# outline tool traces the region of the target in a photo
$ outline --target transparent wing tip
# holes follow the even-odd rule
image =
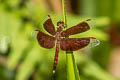
[[[86,21],[88,22],[92,20],[93,19],[88,18]]]
[[[51,18],[49,14],[47,15],[45,15],[42,20],[42,22],[45,22],[46,20]]]
[[[89,47],[92,48],[97,46],[100,45],[100,40],[97,39],[93,37],[91,37]]]
[[[36,29],[32,31],[30,35],[30,36],[32,39],[36,36],[36,32],[40,31],[38,30],[40,29]]]
[[[89,18],[85,21],[90,25],[91,29],[95,29],[94,28],[96,24],[96,20],[95,19],[91,19]]]

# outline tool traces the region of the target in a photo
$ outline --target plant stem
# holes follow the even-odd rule
[[[62,10],[63,14],[63,20],[65,25],[65,29],[67,27],[67,23],[66,12],[65,6],[65,2],[66,1],[62,0],[62,8],[63,12]]]
[[[75,62],[74,56],[72,51],[69,51],[71,52],[66,51],[66,60],[67,74],[67,80],[80,80],[79,74],[76,63]],[[65,0],[62,0],[62,4],[63,14],[63,19],[65,26],[66,29],[67,27],[67,22],[66,13],[65,4]]]

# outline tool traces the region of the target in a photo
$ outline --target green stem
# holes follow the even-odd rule
[[[74,56],[72,51],[68,52],[66,52],[66,60],[67,74],[67,80],[80,80],[79,74],[76,63],[75,62]],[[66,0],[62,0],[62,4],[63,14],[63,20],[65,25],[65,29],[67,26],[67,20],[66,15],[65,2],[64,1]]]
[[[67,22],[66,13],[65,4],[64,0],[62,0],[62,5],[63,15],[63,19],[65,26],[66,28],[67,26]]]

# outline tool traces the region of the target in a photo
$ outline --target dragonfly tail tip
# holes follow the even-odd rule
[[[55,70],[53,70],[53,74],[55,74]]]

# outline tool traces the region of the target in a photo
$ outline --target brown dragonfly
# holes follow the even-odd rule
[[[93,37],[81,38],[65,38],[68,36],[84,32],[90,29],[90,27],[88,23],[85,21],[90,21],[90,19],[89,19],[78,24],[66,30],[62,30],[64,29],[64,22],[62,21],[57,22],[57,31],[55,31],[55,28],[53,23],[49,15],[48,14],[48,19],[45,21],[43,25],[45,30],[49,33],[51,34],[51,36],[46,34],[39,30],[35,30],[38,31],[37,38],[38,41],[41,47],[43,47],[49,49],[53,48],[55,45],[56,43],[56,48],[54,60],[53,71],[53,73],[55,73],[56,67],[58,60],[59,50],[61,47],[61,50],[66,51],[75,51],[85,47],[90,43],[90,39],[97,39]]]

